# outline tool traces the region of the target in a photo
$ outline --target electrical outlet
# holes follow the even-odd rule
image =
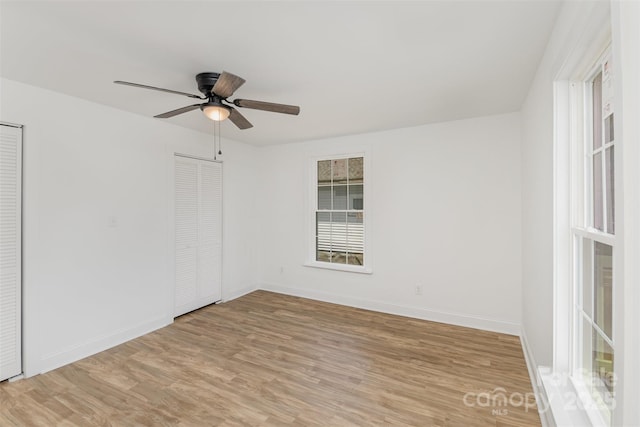
[[[422,285],[418,284],[415,288],[415,294],[418,295],[422,295],[423,292]]]
[[[284,268],[282,265],[280,268],[280,274],[283,274],[284,272]]]

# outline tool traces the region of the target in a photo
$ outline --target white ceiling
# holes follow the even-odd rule
[[[194,74],[205,71],[229,71],[248,80],[236,93],[236,97],[299,105],[302,111],[298,117],[246,109],[240,110],[255,126],[240,132],[228,120],[221,125],[223,136],[257,145],[274,144],[411,126],[519,110],[539,62],[559,8],[558,1],[525,0],[497,1],[264,1],[212,1],[6,2],[0,3],[1,37],[0,44],[1,76],[151,117],[163,112],[195,103],[187,97],[112,84],[112,80],[124,80],[198,94]],[[197,110],[165,121],[205,132],[212,132],[212,123]]]

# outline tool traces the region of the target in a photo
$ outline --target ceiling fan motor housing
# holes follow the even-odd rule
[[[220,75],[219,73],[209,72],[204,72],[196,75],[196,80],[198,85],[198,89],[204,96],[210,97],[212,93],[211,91],[213,87],[216,83]]]

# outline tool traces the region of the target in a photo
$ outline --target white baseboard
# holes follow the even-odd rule
[[[53,354],[43,356],[40,364],[41,368],[39,373],[44,373],[98,353],[166,326],[172,323],[173,320],[163,316],[163,317],[142,323],[131,328],[127,328],[105,335],[94,338],[85,342],[68,348]]]
[[[469,315],[399,305],[383,302],[327,293],[306,289],[287,287],[263,282],[259,289],[288,295],[301,297],[326,302],[391,314],[443,323],[518,336],[520,332],[520,325],[515,323]]]
[[[228,302],[235,299],[243,296],[253,292],[259,289],[259,285],[255,285],[247,287],[241,289],[232,291],[223,295],[222,302]]]
[[[548,404],[549,400],[544,389],[535,358],[529,346],[524,328],[522,328],[520,338],[524,356],[533,390],[535,396],[542,427],[555,427],[556,424]]]

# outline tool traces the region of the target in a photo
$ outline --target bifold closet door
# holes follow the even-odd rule
[[[221,296],[222,239],[222,167],[221,163],[184,157],[175,155],[175,317],[220,300]]]
[[[22,128],[8,125],[0,125],[0,381],[18,375],[22,372],[21,355],[21,200]]]
[[[200,184],[199,197],[199,217],[198,286],[201,300],[206,304],[221,300],[222,240],[222,163],[201,161],[199,175]]]

